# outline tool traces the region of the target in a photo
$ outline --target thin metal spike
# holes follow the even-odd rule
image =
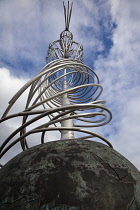
[[[64,13],[65,23],[65,29],[66,27],[66,8],[64,4],[64,0],[63,2]]]
[[[65,23],[65,28],[66,26],[66,7],[65,9],[64,0],[63,2],[64,13]]]
[[[72,8],[73,2],[72,2],[70,11],[69,18],[69,25],[70,23],[72,11]]]
[[[68,5],[67,10],[64,3],[64,0],[63,2],[64,13],[65,21],[65,30],[69,30],[70,21],[72,12],[73,1],[71,4],[71,8],[70,6],[70,2],[68,0]]]
[[[66,26],[66,30],[70,29],[69,28],[69,0],[68,2],[67,15],[67,19],[66,23],[67,21]]]

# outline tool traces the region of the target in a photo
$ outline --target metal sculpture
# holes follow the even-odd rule
[[[69,27],[72,10],[72,5],[70,6],[68,1],[68,7],[67,12],[64,4],[65,30],[60,34],[60,39],[50,44],[47,55],[47,65],[41,70],[39,74],[32,79],[20,89],[10,101],[8,106],[2,117],[1,122],[13,118],[21,116],[22,118],[22,125],[13,132],[3,143],[1,147],[1,157],[14,145],[20,141],[23,151],[29,148],[27,137],[34,133],[41,133],[41,143],[45,143],[45,135],[47,131],[51,131],[58,130],[61,134],[61,140],[70,139],[74,139],[74,132],[82,133],[82,137],[78,136],[78,138],[83,139],[95,138],[96,137],[102,140],[112,147],[111,143],[101,136],[93,132],[92,129],[87,130],[87,128],[102,126],[110,122],[112,115],[110,111],[105,106],[105,100],[97,100],[101,94],[103,89],[99,83],[99,79],[96,73],[90,68],[83,63],[83,47],[73,40],[73,34],[69,31]],[[25,108],[22,112],[10,115],[8,113],[18,99],[30,86],[30,88]],[[41,120],[39,119],[44,119],[44,123],[33,128],[34,129],[27,130],[30,125]],[[11,140],[18,134],[20,135],[17,139]],[[41,105],[45,109],[39,109]]]

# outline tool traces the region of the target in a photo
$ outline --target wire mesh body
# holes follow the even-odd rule
[[[60,39],[51,43],[50,44],[48,48],[48,52],[46,58],[47,63],[51,62],[52,60],[65,58],[74,59],[78,60],[83,61],[83,46],[73,40],[73,34],[69,31],[63,31],[60,35]]]

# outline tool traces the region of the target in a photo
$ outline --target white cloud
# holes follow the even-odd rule
[[[140,81],[139,83],[140,75],[140,63],[139,59],[140,51],[140,32],[138,29],[140,26],[140,12],[139,14],[140,2],[135,0],[136,4],[131,1],[116,1],[112,0],[111,5],[112,19],[116,21],[117,26],[112,36],[113,46],[110,51],[108,57],[104,58],[100,56],[95,64],[96,72],[99,74],[99,78],[101,78],[104,89],[103,97],[107,100],[107,104],[108,104],[113,114],[113,119],[111,124],[107,128],[102,128],[106,134],[109,130],[109,138],[113,144],[116,150],[121,153],[129,159],[140,169],[140,157],[139,153],[140,143],[139,139],[140,133],[140,122],[139,118],[140,114],[140,99],[139,95],[140,89]]]
[[[4,68],[0,68],[0,90],[1,88],[0,95],[1,100],[0,103],[0,114],[4,113],[5,108],[6,103],[8,106],[8,103],[15,93],[27,82],[29,78],[17,78],[16,76],[12,75],[8,69]],[[19,106],[16,107],[16,110],[20,108],[18,107],[22,107],[23,110],[23,104],[24,103],[20,102]]]
[[[26,83],[28,79],[22,78],[18,78],[13,75],[11,75],[9,70],[5,68],[0,68],[0,108],[0,116],[2,116],[5,110],[8,105],[9,100],[11,99],[14,94],[15,93]],[[18,127],[21,122],[19,119],[16,119],[8,121],[2,123],[0,127],[0,141],[1,145],[3,141]],[[2,163],[4,163],[19,152],[21,152],[21,150],[19,146],[14,146],[10,151],[3,159],[2,157]],[[20,101],[19,99],[19,103],[16,104],[13,110],[13,112],[18,112],[22,110],[24,106],[23,103],[22,99],[26,98],[25,97],[25,95]],[[15,152],[16,150],[16,154]]]

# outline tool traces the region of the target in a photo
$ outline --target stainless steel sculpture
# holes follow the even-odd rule
[[[22,125],[13,132],[3,143],[1,147],[1,157],[14,145],[20,141],[23,150],[28,149],[28,142],[27,137],[34,133],[41,133],[41,143],[45,143],[45,135],[47,131],[51,131],[58,130],[61,134],[61,140],[70,139],[74,139],[74,132],[78,132],[82,133],[82,137],[78,136],[81,139],[86,139],[98,137],[112,147],[111,143],[107,141],[104,137],[93,132],[92,129],[87,130],[87,128],[102,126],[110,122],[112,116],[110,111],[105,106],[105,100],[97,100],[101,94],[103,90],[102,86],[99,83],[99,79],[94,71],[83,63],[83,47],[73,40],[73,34],[69,31],[69,27],[72,10],[72,4],[70,8],[69,1],[67,12],[64,4],[65,30],[60,35],[60,39],[50,44],[49,47],[47,57],[47,65],[41,70],[37,76],[36,76],[21,88],[10,101],[8,106],[2,117],[1,122],[13,118],[21,116],[22,118]],[[10,110],[18,99],[30,86],[30,88],[25,108],[25,110],[8,116]],[[45,120],[43,124],[37,126],[32,129],[27,130],[30,125],[39,121],[41,119]],[[18,134],[20,135],[17,139],[11,140]],[[42,105],[44,109],[40,108]]]

